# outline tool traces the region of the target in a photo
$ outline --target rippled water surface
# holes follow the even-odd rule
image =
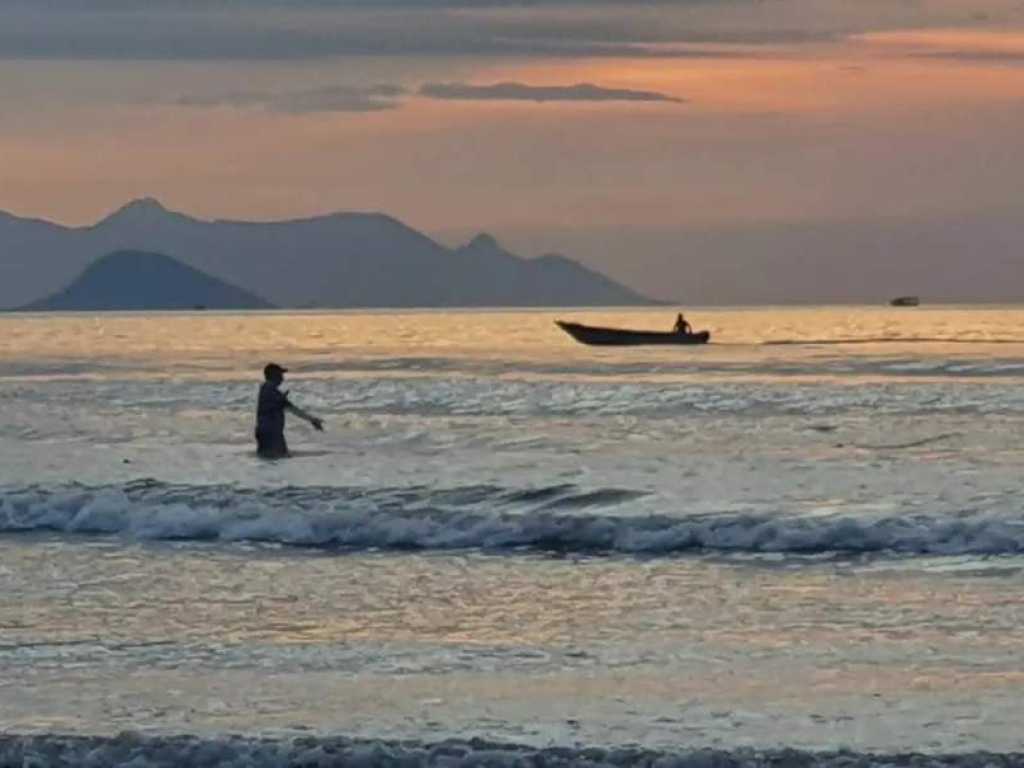
[[[485,738],[535,747],[632,745],[679,754],[694,749],[849,748],[861,752],[1024,750],[1018,726],[1024,541],[1020,470],[1024,456],[1024,309],[996,307],[886,308],[693,309],[690,322],[713,333],[707,347],[591,348],[574,343],[552,320],[649,329],[671,327],[673,311],[648,311],[0,316],[0,690],[0,731],[37,734],[45,748],[80,748],[56,734],[113,734],[126,729],[215,740],[226,734],[366,738],[388,751],[393,739]],[[294,400],[326,420],[324,434],[291,421],[292,461],[266,462],[255,458],[251,437],[256,387],[268,359],[286,364]]]

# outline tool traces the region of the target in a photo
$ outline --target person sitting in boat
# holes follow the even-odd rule
[[[692,334],[692,327],[682,313],[678,313],[677,316],[674,327],[675,332],[685,334]]]

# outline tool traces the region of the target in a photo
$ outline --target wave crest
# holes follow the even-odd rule
[[[447,740],[433,744],[409,741],[359,740],[342,737],[308,736],[275,739],[234,736],[206,739],[194,736],[147,736],[124,732],[116,736],[0,735],[0,765],[29,765],[41,768],[72,765],[107,766],[177,766],[184,765],[259,768],[263,766],[408,766],[447,766],[454,768],[485,765],[500,768],[517,766],[587,767],[663,766],[677,768],[752,768],[756,767],[839,768],[882,766],[913,766],[917,768],[955,768],[973,766],[1020,766],[1024,754],[979,752],[958,754],[893,753],[881,754],[847,751],[816,752],[792,749],[760,750],[741,748],[733,750],[700,749],[671,752],[635,747],[535,747],[500,743],[479,738]]]
[[[673,555],[698,552],[812,554],[843,553],[885,553],[919,555],[1014,554],[1024,552],[1024,520],[988,513],[859,517],[846,515],[805,517],[756,513],[678,515],[645,513],[644,492],[617,488],[584,490],[572,485],[511,489],[485,485],[440,489],[417,486],[397,488],[288,488],[266,491],[219,486],[173,486],[150,481],[119,487],[26,488],[0,491],[0,534],[43,532],[121,536],[146,540],[245,541],[348,551],[373,550],[440,550],[467,549],[595,554]]]

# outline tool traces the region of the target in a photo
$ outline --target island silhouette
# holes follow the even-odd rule
[[[167,310],[206,309],[270,309],[274,306],[264,299],[190,267],[164,254],[126,250],[108,254],[95,262],[65,288],[49,296],[20,308],[27,311]]]
[[[147,273],[123,254],[129,252],[157,253],[220,282],[222,292],[232,287],[239,291],[230,301],[243,305],[263,301],[282,308],[320,308],[649,305],[658,303],[564,256],[552,254],[526,259],[503,248],[493,236],[481,234],[459,248],[449,248],[389,216],[377,213],[343,213],[277,222],[203,220],[169,210],[151,197],[132,202],[93,226],[72,227],[0,213],[0,308],[54,308],[72,299],[60,297],[79,275],[88,281],[74,286],[76,304],[98,309],[123,308],[132,293],[166,303],[170,296],[143,291]],[[87,268],[95,262],[105,280],[102,291]],[[206,304],[191,293],[185,301]],[[115,252],[122,254],[112,261],[103,261]]]

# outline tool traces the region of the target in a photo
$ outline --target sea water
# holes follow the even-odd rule
[[[1023,749],[1021,644],[1024,639],[1024,525],[1020,473],[1024,455],[1024,309],[1010,307],[693,309],[688,320],[713,334],[709,346],[602,348],[581,346],[557,328],[555,318],[619,327],[670,329],[675,310],[0,315],[0,765],[565,764],[872,764],[913,760],[948,764],[1013,763]],[[260,461],[252,439],[256,391],[266,361],[285,364],[293,400],[326,421],[323,434],[292,417],[287,428],[295,459]]]

